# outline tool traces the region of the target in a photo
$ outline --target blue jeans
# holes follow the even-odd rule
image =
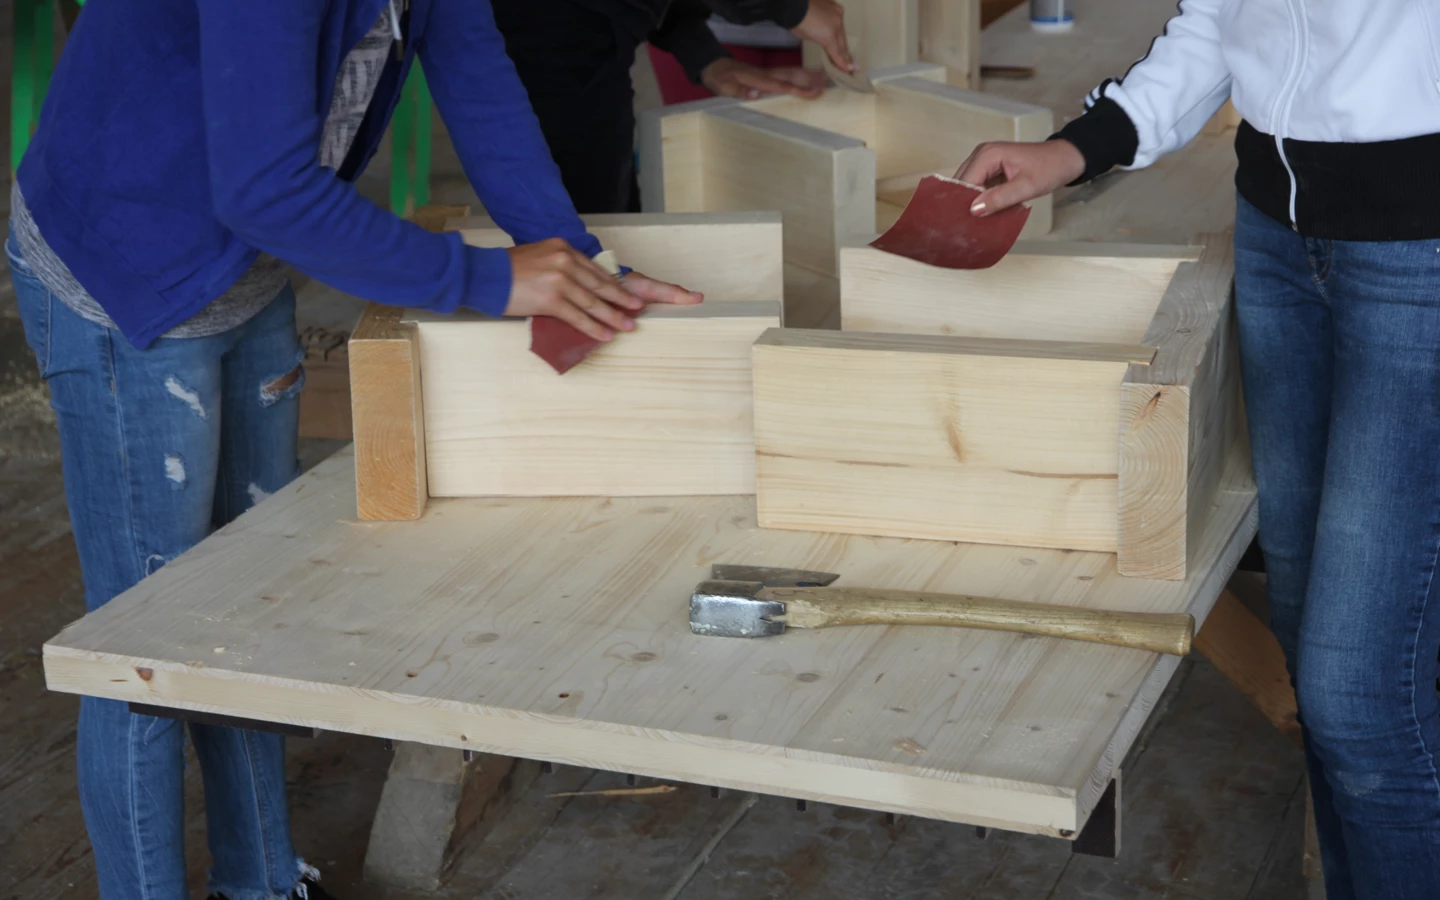
[[[1304,238],[1240,200],[1237,208],[1235,277],[1243,375],[1260,501],[1260,537],[1268,575],[1273,628],[1289,662],[1302,722],[1329,900],[1432,900],[1440,895],[1440,705],[1437,701],[1440,605],[1435,578],[1440,547],[1440,240],[1405,242],[1345,242]]]
[[[26,265],[12,235],[7,244],[11,274],[25,331],[51,395],[61,439],[65,489],[84,582],[87,609],[93,611],[192,546],[297,475],[298,393],[304,382],[294,321],[295,296],[289,287],[259,315],[230,332],[197,339],[162,339],[145,351],[136,351],[118,332],[84,320],[52,295]],[[184,726],[178,720],[131,714],[125,702],[83,697],[78,734],[78,777],[82,805],[104,900],[184,900],[188,895],[183,837]],[[280,736],[205,725],[189,726],[204,780],[208,839],[214,862],[210,886],[233,900],[284,897],[306,869],[292,848],[285,794],[284,744]]]

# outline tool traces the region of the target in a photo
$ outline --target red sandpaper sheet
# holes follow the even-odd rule
[[[562,375],[586,358],[588,354],[602,343],[586,335],[563,320],[548,316],[534,316],[531,321],[532,351],[540,357]],[[627,310],[622,308],[621,312],[633,319],[644,310]]]
[[[983,189],[952,179],[930,174],[922,179],[913,196],[894,225],[870,245],[878,249],[939,267],[954,269],[978,269],[993,266],[1012,248],[1031,212],[1027,206],[1016,206],[986,217],[975,217],[969,209]]]

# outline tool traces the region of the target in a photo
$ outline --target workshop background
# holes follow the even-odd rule
[[[680,785],[670,792],[627,796],[553,797],[556,793],[626,787],[624,775],[563,767],[539,778],[483,840],[464,847],[446,884],[437,894],[382,890],[362,880],[363,861],[391,754],[382,741],[336,732],[290,743],[289,785],[297,848],[324,873],[324,886],[338,897],[371,900],[432,897],[513,900],[677,897],[681,900],[981,898],[1169,898],[1277,900],[1308,897],[1302,865],[1305,802],[1300,751],[1203,658],[1186,659],[1125,767],[1125,845],[1118,861],[1073,855],[1063,841],[914,819],[813,803],[803,812],[782,798],[763,798],[747,812],[737,809],[738,793],[713,799],[704,787]],[[78,697],[46,691],[39,646],[83,612],[80,574],[67,518],[53,415],[25,342],[7,272],[0,275],[0,900],[96,896],[95,874],[75,787],[75,723]],[[321,334],[349,329],[361,304],[310,283],[301,289],[303,323]],[[436,116],[431,203],[476,203]],[[199,771],[192,761],[187,774],[188,855],[194,893],[201,897],[207,867]],[[13,0],[0,0],[0,72],[12,72],[15,13]],[[384,205],[390,192],[389,161],[382,153],[360,184],[364,194]],[[636,69],[637,107],[659,105],[655,79],[642,53]],[[341,440],[305,439],[304,464],[312,466],[344,444]],[[1263,604],[1263,581],[1251,575],[1236,583],[1252,606]],[[987,22],[1015,5],[1014,0],[986,0]],[[56,15],[56,52],[63,46],[63,17]],[[9,122],[12,92],[6,87],[0,101]],[[0,199],[8,211],[8,181]]]

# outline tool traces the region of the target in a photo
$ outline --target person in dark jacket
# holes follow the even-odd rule
[[[304,383],[292,292],[283,262],[366,300],[446,312],[466,307],[494,315],[557,315],[602,341],[631,326],[618,309],[648,301],[697,302],[700,297],[632,273],[618,283],[591,259],[601,248],[574,213],[485,0],[108,0],[87,4],[71,35],[14,186],[8,256],[19,312],[58,417],[67,500],[90,612],[96,610],[295,477],[299,393]],[[124,702],[86,697],[81,700],[77,761],[80,795],[103,900],[186,900],[183,723],[131,713]],[[292,845],[286,804],[284,748],[280,736],[193,723],[189,730],[204,779],[212,894],[231,900],[325,897]],[[462,162],[484,205],[519,246],[485,250],[464,246],[458,235],[428,233],[363,199],[352,184],[378,147],[394,102],[417,51]]]
[[[818,96],[826,83],[824,73],[801,68],[763,69],[734,60],[706,24],[713,11],[740,23],[771,20],[822,46],[836,67],[849,72],[855,68],[845,38],[843,7],[834,0],[494,0],[496,20],[566,187],[579,213],[635,212],[641,208],[634,157],[634,93],[630,75],[637,49],[647,40],[677,57],[691,80],[722,96],[753,98],[765,94],[787,93],[808,98]]]

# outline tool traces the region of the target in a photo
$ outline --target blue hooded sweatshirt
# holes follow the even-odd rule
[[[89,0],[64,50],[35,134],[17,174],[22,194],[45,240],[133,344],[142,348],[224,292],[264,250],[333,287],[378,303],[448,312],[463,306],[498,316],[507,304],[511,283],[510,259],[503,250],[464,247],[458,235],[429,233],[360,197],[352,182],[374,155],[417,52],[460,159],[487,212],[520,244],[560,236],[589,256],[601,250],[574,211],[493,20],[489,0],[410,0],[403,21],[404,59],[389,61],[348,159],[338,173],[318,164],[319,141],[340,63],[379,18],[388,0]]]

